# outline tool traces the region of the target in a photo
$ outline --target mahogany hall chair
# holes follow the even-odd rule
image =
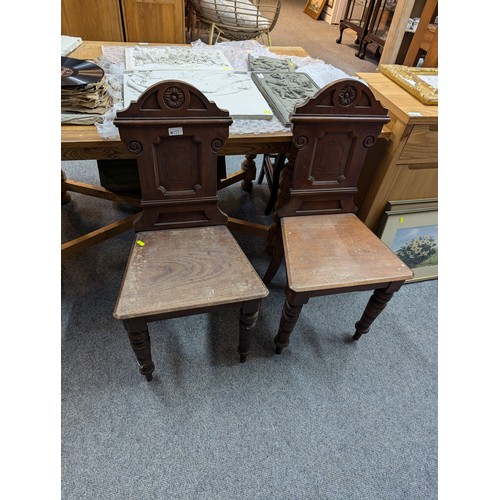
[[[302,105],[297,107],[291,119],[294,147],[282,174],[279,195],[272,232],[275,236],[271,261],[263,280],[267,284],[272,280],[284,256],[287,276],[286,296],[278,333],[274,339],[277,355],[289,344],[289,338],[303,306],[312,297],[363,290],[375,290],[355,328],[354,341],[368,332],[372,323],[393,295],[413,273],[391,250],[356,217],[354,199],[358,179],[368,148],[374,144],[384,124],[389,121],[386,109],[378,102],[369,88],[357,79],[343,79],[326,86]]]
[[[125,110],[117,113],[115,123],[119,130],[121,139],[137,157],[142,195],[142,213],[134,225],[136,235],[124,275],[114,313],[115,318],[123,321],[142,373],[150,381],[154,370],[147,323],[155,321],[207,312],[227,306],[240,306],[238,350],[241,362],[245,361],[250,348],[252,332],[257,320],[261,300],[269,292],[226,226],[228,217],[218,208],[217,185],[217,153],[222,147],[229,134],[229,126],[232,122],[228,112],[219,108],[194,87],[179,81],[163,81],[149,88]]]

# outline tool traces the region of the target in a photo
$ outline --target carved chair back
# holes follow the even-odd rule
[[[207,99],[202,92],[184,82],[172,80],[158,83],[145,91],[137,101],[133,101],[128,108],[118,113],[114,123],[118,127],[121,139],[137,158],[142,195],[143,212],[134,225],[134,230],[139,231],[223,224],[227,223],[227,215],[218,209],[217,184],[217,152],[221,149],[229,134],[229,127],[232,122],[228,111],[219,109],[215,103]]]
[[[283,173],[282,184],[286,201],[279,209],[279,216],[302,215],[311,215],[356,212],[357,208],[354,203],[358,180],[368,149],[373,146],[384,124],[390,121],[386,111],[367,86],[356,79],[341,79],[325,87],[301,105],[296,107],[291,119],[295,151],[290,156],[289,165]]]

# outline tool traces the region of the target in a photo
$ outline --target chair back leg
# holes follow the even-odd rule
[[[268,285],[276,274],[280,266],[284,256],[284,249],[282,240],[281,235],[277,238],[272,253],[271,259],[265,274],[262,280],[265,285]]]

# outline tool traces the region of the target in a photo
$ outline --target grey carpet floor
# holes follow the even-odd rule
[[[437,280],[405,284],[374,324],[370,333],[354,344],[348,340],[369,296],[369,292],[312,299],[303,309],[288,348],[279,356],[274,354],[273,342],[282,309],[285,274],[282,268],[270,286],[270,293],[263,303],[252,350],[245,364],[240,364],[236,353],[238,314],[237,309],[155,323],[150,328],[156,370],[151,384],[141,376],[122,324],[113,318],[112,313],[133,235],[131,231],[62,261],[62,374],[62,496],[65,500],[192,499],[290,499],[429,500],[437,498]],[[72,193],[72,202],[62,207],[62,237],[64,241],[132,212],[128,207]],[[230,215],[268,224],[270,218],[262,216],[268,193],[266,185],[255,185],[251,193],[242,192],[237,184],[220,192],[221,207]],[[264,240],[235,232],[235,236],[261,276],[268,263]],[[70,179],[98,183],[95,162],[63,162],[63,167]],[[235,168],[242,158],[231,158],[229,168]]]

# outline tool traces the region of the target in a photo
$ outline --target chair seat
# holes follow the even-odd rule
[[[269,292],[226,226],[212,226],[140,232],[136,234],[136,239],[131,252],[114,312],[114,317],[121,320],[139,317],[166,314],[189,310],[258,299],[266,297]],[[139,246],[138,241],[145,244]]]
[[[408,280],[413,277],[413,272],[375,235],[353,214],[343,214],[287,217],[281,219],[287,275],[290,289],[297,292],[328,290]]]

